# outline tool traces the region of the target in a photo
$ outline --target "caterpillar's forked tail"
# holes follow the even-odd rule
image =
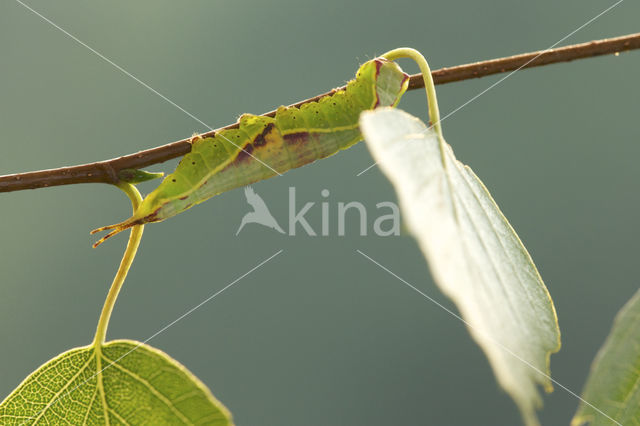
[[[137,224],[135,221],[128,220],[117,224],[106,226],[92,230],[90,233],[92,235],[103,231],[110,230],[112,231],[105,235],[92,245],[93,248],[95,248],[102,244],[106,240],[115,235],[132,227]]]

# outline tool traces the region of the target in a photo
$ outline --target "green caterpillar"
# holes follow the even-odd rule
[[[409,76],[403,72],[397,64],[382,58],[377,58],[363,64],[359,69],[354,80],[350,81],[346,87],[320,99],[297,107],[279,107],[274,118],[244,114],[239,118],[239,128],[220,131],[212,137],[202,138],[195,136],[192,140],[192,150],[181,161],[174,172],[166,177],[160,185],[146,197],[132,217],[120,223],[97,229],[91,233],[112,230],[95,244],[95,248],[109,237],[135,225],[161,221],[173,216],[222,192],[253,183],[332,155],[362,140],[358,122],[360,112],[382,106],[396,106],[408,86]]]

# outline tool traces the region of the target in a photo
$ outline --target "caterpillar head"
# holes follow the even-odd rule
[[[378,101],[375,107],[382,106],[390,106],[395,107],[398,103],[408,87],[409,79],[409,75],[403,72],[399,65],[392,61],[387,60],[383,58],[377,58],[373,60],[376,68],[375,83],[375,88]]]

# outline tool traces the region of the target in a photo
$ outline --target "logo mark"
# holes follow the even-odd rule
[[[253,211],[246,213],[242,219],[241,223],[236,233],[237,236],[246,224],[255,223],[271,228],[282,234],[286,233],[280,226],[269,210],[263,199],[254,191],[252,187],[246,186],[244,191],[247,202],[253,209]]]

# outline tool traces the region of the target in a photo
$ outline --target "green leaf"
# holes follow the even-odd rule
[[[634,296],[627,302],[617,315],[611,332],[594,361],[582,397],[588,404],[582,402],[571,424],[576,426],[588,423],[592,425],[611,425],[616,423],[625,425],[640,424],[640,289]]]
[[[428,262],[436,283],[456,304],[471,334],[487,356],[498,382],[516,402],[527,424],[538,424],[535,409],[542,404],[536,384],[543,384],[548,392],[552,389],[549,373],[549,355],[560,348],[560,334],[552,300],[531,258],[518,237],[484,186],[471,169],[456,160],[451,149],[438,134],[416,118],[402,111],[383,108],[361,114],[360,125],[370,150],[382,169],[395,187],[408,228],[415,237]]]
[[[64,353],[49,361],[25,379],[23,383],[0,404],[0,425],[58,424],[77,425],[136,425],[140,424],[159,425],[232,425],[231,414],[198,379],[177,362],[161,351],[138,342],[126,340],[108,342],[98,350],[93,346],[77,348]]]

